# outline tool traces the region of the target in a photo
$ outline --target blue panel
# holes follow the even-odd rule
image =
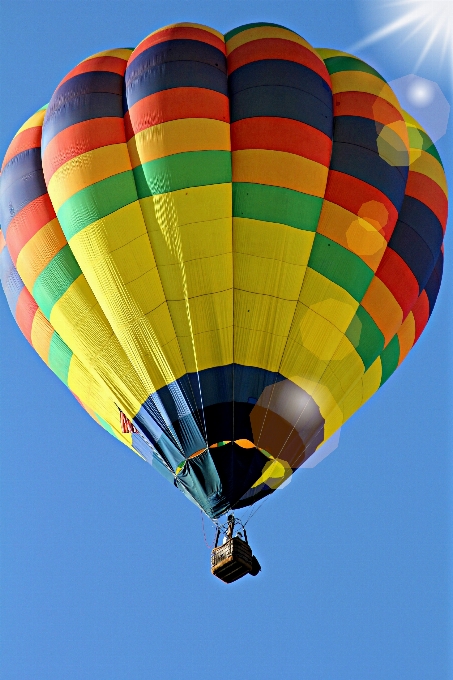
[[[13,263],[8,250],[5,246],[0,254],[0,274],[2,286],[9,306],[14,317],[19,295],[24,287],[24,284]]]
[[[220,50],[215,47],[204,42],[185,39],[179,39],[163,42],[152,46],[137,56],[127,68],[125,75],[125,81],[127,89],[133,82],[133,81],[154,67],[165,63],[179,61],[188,61],[204,63],[217,68],[225,74],[227,73],[226,57]]]
[[[230,102],[230,114],[232,123],[242,119],[253,117],[282,117],[302,122],[315,128],[332,138],[332,127],[333,121],[331,108],[316,97],[305,92],[291,87],[270,85],[248,88],[231,97]]]
[[[228,86],[230,97],[234,97],[240,92],[247,89],[263,86],[282,86],[298,89],[315,97],[324,103],[327,108],[332,109],[332,92],[325,80],[311,69],[301,64],[291,61],[276,59],[265,59],[246,64],[233,71],[228,80]]]
[[[334,120],[334,140],[337,142],[342,142],[359,146],[366,148],[379,154],[379,150],[377,141],[380,133],[385,126],[370,119],[357,116],[336,116]],[[407,169],[409,161],[409,156],[407,152],[401,151],[401,157],[404,161],[401,166],[388,166],[391,167],[399,167],[401,173],[404,178],[407,178]]]
[[[0,224],[5,236],[10,222],[23,208],[37,198],[47,193],[47,191],[41,166],[39,149],[31,149],[16,156],[7,166],[8,172],[0,176]]]
[[[55,111],[53,115],[49,117],[46,115],[43,126],[42,143],[42,153],[50,140],[63,130],[77,123],[97,118],[108,117],[123,117],[123,111],[122,96],[109,93],[92,93],[87,95],[81,95],[68,102],[65,106]]]
[[[443,267],[443,255],[441,252],[437,261],[433,271],[425,288],[428,297],[430,310],[430,316],[435,306],[442,279]]]
[[[124,81],[123,77],[119,74],[106,71],[93,71],[74,76],[59,87],[52,97],[47,110],[47,117],[51,117],[60,109],[65,106],[72,100],[80,96],[95,93],[110,93],[122,96]]]
[[[337,142],[334,139],[330,166],[330,170],[342,172],[365,182],[376,188],[388,197],[398,211],[401,209],[404,197],[407,178],[408,169],[403,169],[407,175],[403,177],[401,168],[391,166],[377,154],[365,148],[352,144]]]
[[[38,169],[41,169],[41,155],[40,148],[32,148],[23,151],[11,159],[3,169],[1,174],[0,195],[1,196],[7,191],[10,186],[24,177],[29,175]]]
[[[216,67],[204,63],[185,61],[178,61],[159,65],[146,72],[130,84],[126,90],[128,108],[132,107],[135,103],[148,96],[164,90],[182,87],[193,87],[209,89],[227,95],[227,79],[224,73]]]
[[[393,232],[389,245],[406,263],[410,268],[416,278],[419,285],[419,289],[421,294],[434,268],[435,260],[429,247],[416,231],[403,222],[398,221]]]
[[[409,226],[420,236],[430,249],[434,259],[437,259],[443,240],[443,232],[441,223],[435,215],[426,204],[412,197],[406,195],[399,215],[399,221],[406,223]]]

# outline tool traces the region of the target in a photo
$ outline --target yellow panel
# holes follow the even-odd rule
[[[122,279],[115,259],[109,249],[107,234],[109,230],[111,215],[87,227],[75,235],[71,240],[71,247],[93,291],[121,344],[125,350],[141,381],[144,388],[148,394],[184,374],[184,366],[181,359],[170,364],[162,352],[162,338],[159,328],[152,328],[149,322],[143,315],[144,311],[137,300],[133,297]],[[147,249],[150,264],[154,260],[149,242]],[[157,297],[163,295],[161,287],[152,293]]]
[[[32,346],[45,363],[48,364],[48,358],[50,345],[54,331],[54,330],[49,321],[45,318],[40,309],[38,309],[35,314],[32,325],[31,336]]]
[[[160,266],[179,263],[178,253],[182,255],[182,261],[188,261],[203,258],[208,258],[232,252],[231,218],[219,218],[221,219],[182,225],[178,228],[180,243],[179,253],[170,240],[170,245],[168,239],[161,231],[154,231],[149,234],[156,260]]]
[[[351,321],[354,316],[359,304],[350,294],[338,285],[309,267],[307,270],[299,299],[305,306],[334,325],[341,333],[345,333]]]
[[[279,371],[281,356],[286,343],[286,338],[282,336],[278,336],[268,332],[238,328],[235,325],[234,334],[234,362],[238,364],[253,366],[274,372]]]
[[[374,362],[368,369],[364,374],[362,379],[363,387],[363,403],[373,396],[380,386],[382,375],[382,366],[380,356]]]
[[[240,334],[241,329],[246,329],[264,331],[287,338],[296,306],[295,301],[279,299],[273,296],[255,294],[246,291],[234,289],[234,319],[235,333]]]
[[[69,368],[68,381],[69,388],[80,400],[84,409],[98,422],[96,415],[97,414],[107,422],[112,428],[116,437],[131,448],[131,436],[120,431],[120,423],[119,410],[112,400],[111,395],[103,383],[88,373],[77,357],[73,357]]]
[[[297,316],[294,322],[294,329],[298,327],[303,346],[319,359],[328,362],[333,356],[343,337],[343,333],[330,322],[326,319],[304,305],[299,303]]]
[[[360,257],[372,270],[376,271],[384,253],[387,243],[380,231],[388,222],[388,212],[384,205],[374,201],[367,201],[359,211],[362,216],[357,216],[338,205],[324,200],[318,225],[318,232],[333,240]]]
[[[175,329],[169,311],[169,307],[167,301],[165,301],[144,315],[148,320],[152,328],[159,331],[159,339],[162,347],[164,347],[175,339]]]
[[[410,149],[410,171],[417,172],[427,176],[439,185],[448,198],[448,189],[444,171],[440,163],[430,154],[424,151],[417,149]]]
[[[399,111],[401,111],[399,103],[395,95],[389,85],[375,75],[361,71],[344,71],[332,74],[331,73],[332,93],[355,91],[373,94],[387,101]]]
[[[190,323],[192,331],[195,335],[219,328],[220,329],[232,326],[233,310],[233,291],[231,289],[217,293],[190,298],[187,304],[187,300],[170,301],[168,305],[171,313],[176,334],[178,337],[190,335],[188,314],[190,317]]]
[[[361,302],[361,304],[370,315],[384,336],[386,347],[401,325],[403,317],[403,313],[401,308],[391,292],[383,282],[378,277],[374,277],[371,282]]]
[[[273,259],[258,257],[240,253],[234,253],[234,287],[249,292],[275,296],[277,298],[296,301],[299,295],[306,267],[283,262]]]
[[[232,331],[233,319],[231,302],[233,281],[232,250],[232,192],[231,183],[185,189],[156,196],[140,201],[162,284],[178,339],[187,372],[232,362]]]
[[[320,197],[324,196],[328,173],[328,168],[312,160],[291,153],[262,149],[247,149],[232,152],[233,176],[233,182],[248,182],[260,184],[277,186],[287,188],[307,194]]]
[[[179,344],[186,364],[187,372],[193,372],[203,370],[209,368],[231,364],[233,359],[233,328],[230,326],[229,328],[219,329],[198,334],[193,337],[183,337],[179,338]],[[193,342],[195,345],[197,364],[194,359]]]
[[[329,369],[338,379],[341,385],[343,391],[345,394],[364,373],[364,365],[361,358],[348,338],[344,335],[329,365]]]
[[[414,343],[415,337],[415,320],[412,311],[411,311],[406,318],[397,333],[400,347],[400,356],[399,360],[398,365],[402,362],[407,355],[411,349]]]
[[[352,386],[353,382],[364,372],[363,363],[349,340],[334,326],[325,319],[298,302],[291,335],[286,347],[280,370],[283,375],[290,377],[296,375],[306,377],[315,382],[319,381],[325,383],[325,376],[328,371],[335,376],[336,384],[340,390],[338,398]]]
[[[308,349],[304,347],[300,338],[293,334],[286,344],[283,360],[279,369],[281,373],[287,377],[296,375],[303,376],[314,382],[319,382],[327,367],[327,361],[321,360]]]
[[[118,401],[127,394],[128,403],[131,404],[134,412],[148,396],[148,391],[144,389],[113,332],[85,278],[82,274],[71,285],[52,308],[51,323],[63,340],[91,372],[95,371],[99,377],[110,386],[110,390],[115,394]]]
[[[217,256],[207,258],[192,260],[184,263],[183,267],[179,264],[159,266],[159,271],[166,298],[170,300],[178,300],[220,291],[232,287],[233,275],[232,257],[230,252]]]
[[[197,222],[210,221],[226,217],[232,218],[232,187],[231,183],[221,184],[188,188],[153,196],[140,200],[141,209],[149,233],[164,228],[170,214],[172,226],[196,223]]]
[[[20,252],[17,259],[16,268],[28,290],[31,291],[36,280],[39,275],[45,268],[56,254],[67,244],[66,239],[56,218],[48,223],[35,233],[23,247]]]
[[[206,150],[231,150],[230,133],[230,124],[218,120],[199,118],[183,118],[151,126],[140,132],[128,141],[128,146],[132,167],[160,158],[179,153]]]
[[[288,29],[270,26],[262,26],[245,30],[235,35],[229,40],[226,43],[226,51],[228,56],[236,48],[248,42],[265,38],[277,38],[292,41],[305,47],[310,51],[317,54],[313,47],[308,42],[298,35]]]
[[[126,284],[137,279],[146,273],[157,268],[156,267],[147,232],[121,247],[110,252],[112,259],[115,264],[124,284]],[[156,304],[159,304],[162,298],[161,288],[157,279],[156,284],[157,288],[149,288],[148,295],[149,298],[156,298]]]
[[[314,232],[303,231],[286,225],[271,222],[267,222],[245,218],[233,218],[233,248],[235,253],[245,253],[259,257],[268,258],[296,265],[307,265],[308,263],[315,236]]]
[[[102,240],[105,249],[113,252],[142,236],[148,234],[144,223],[141,208],[138,200],[119,209],[115,212],[91,224],[89,228],[97,233],[97,238]],[[147,251],[150,262],[154,262],[152,250],[148,247]]]
[[[56,170],[50,179],[46,177],[48,192],[56,213],[66,200],[84,188],[109,177],[132,169],[127,146],[124,142],[101,147],[72,158]]]
[[[235,289],[234,294],[234,359],[236,363],[255,366],[274,371],[278,369],[295,308],[295,302],[280,299],[269,296],[255,294]]]
[[[328,365],[319,383],[323,387],[328,389],[331,396],[343,414],[343,408],[342,403],[349,388],[345,388],[341,381],[339,379],[337,374]]]
[[[340,403],[344,418],[344,423],[362,406],[363,400],[363,381],[366,376],[362,376],[345,395]]]

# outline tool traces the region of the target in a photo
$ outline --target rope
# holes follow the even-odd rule
[[[213,542],[210,546],[208,543],[205,530],[204,520],[203,511],[200,509],[201,516],[202,528],[204,539],[204,541],[208,549],[211,550],[213,549],[214,544]]]

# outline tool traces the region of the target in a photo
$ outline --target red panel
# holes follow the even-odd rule
[[[207,43],[215,47],[225,54],[225,43],[215,35],[202,29],[196,28],[176,26],[161,30],[153,34],[144,40],[137,47],[132,54],[128,64],[129,67],[135,58],[153,45],[172,40],[180,39],[191,40],[195,40]]]
[[[382,192],[363,181],[341,172],[330,170],[328,177],[325,199],[342,207],[357,216],[364,203],[374,201],[383,204],[387,210],[388,214],[388,219],[387,224],[383,226],[381,232],[385,239],[389,241],[396,223],[398,217],[398,213],[394,205]]]
[[[0,255],[6,246],[6,242],[4,236],[3,231],[0,230]]]
[[[16,321],[20,329],[30,344],[32,344],[31,337],[32,326],[34,317],[38,308],[37,304],[25,286],[19,295],[16,307],[15,314]]]
[[[103,56],[90,59],[82,62],[78,66],[71,70],[59,84],[58,87],[59,87],[70,79],[78,75],[85,73],[97,71],[105,71],[115,73],[124,76],[128,61],[118,57],[108,56]]]
[[[228,74],[230,74],[236,69],[251,62],[267,59],[279,59],[292,61],[303,65],[311,69],[319,75],[331,86],[330,76],[324,63],[317,55],[302,45],[290,40],[275,38],[262,38],[260,39],[252,40],[236,48],[228,56]]]
[[[168,121],[185,118],[206,118],[229,122],[229,100],[225,95],[204,88],[182,87],[161,91],[144,98],[131,107],[124,118],[127,140],[139,132],[154,125]]]
[[[37,198],[26,206],[13,218],[8,227],[6,239],[8,247],[12,260],[15,264],[18,256],[24,245],[46,224],[55,218],[56,216],[48,194],[46,194]]]
[[[126,142],[124,123],[121,118],[113,117],[104,117],[92,119],[75,124],[63,130],[54,137],[45,148],[42,164],[46,183],[48,184],[52,176],[58,168],[71,159],[82,154],[100,147]],[[76,137],[78,143],[73,143]]]
[[[412,311],[414,317],[415,323],[415,335],[414,344],[418,339],[423,331],[428,321],[429,317],[429,301],[427,296],[426,291],[423,290],[421,294],[413,306]]]
[[[445,233],[448,211],[448,200],[440,186],[430,178],[425,175],[413,171],[409,171],[408,180],[406,186],[405,194],[417,199],[429,207],[439,220]]]
[[[285,118],[269,117],[258,117],[240,120],[231,125],[231,140],[232,150],[249,149],[267,149],[291,153],[311,159],[328,167],[330,162],[332,143],[330,139],[321,132],[304,123]]]
[[[334,94],[333,98],[334,116],[357,116],[367,118],[381,123],[387,125],[397,121],[404,121],[399,111],[387,101],[381,98],[371,94],[357,91],[347,91]]]
[[[403,311],[403,320],[405,319],[415,303],[419,295],[419,288],[417,280],[411,270],[401,257],[388,246],[385,251],[384,255],[376,272],[376,276],[384,283],[394,296]]]
[[[42,134],[42,126],[38,126],[36,127],[28,128],[16,136],[11,143],[4,158],[2,166],[2,170],[13,157],[28,149],[40,147]]]

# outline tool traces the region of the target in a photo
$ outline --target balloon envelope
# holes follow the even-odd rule
[[[212,518],[255,502],[283,484],[389,378],[420,336],[433,309],[442,277],[442,245],[447,215],[447,188],[441,161],[425,131],[403,111],[390,87],[374,69],[352,55],[328,49],[315,49],[290,29],[270,24],[248,24],[223,35],[208,27],[179,23],[152,33],[135,49],[116,49],[92,56],[73,69],[59,85],[48,104],[28,120],[13,139],[3,163],[0,184],[0,262],[3,286],[15,319],[31,345],[97,422],[155,467]]]

